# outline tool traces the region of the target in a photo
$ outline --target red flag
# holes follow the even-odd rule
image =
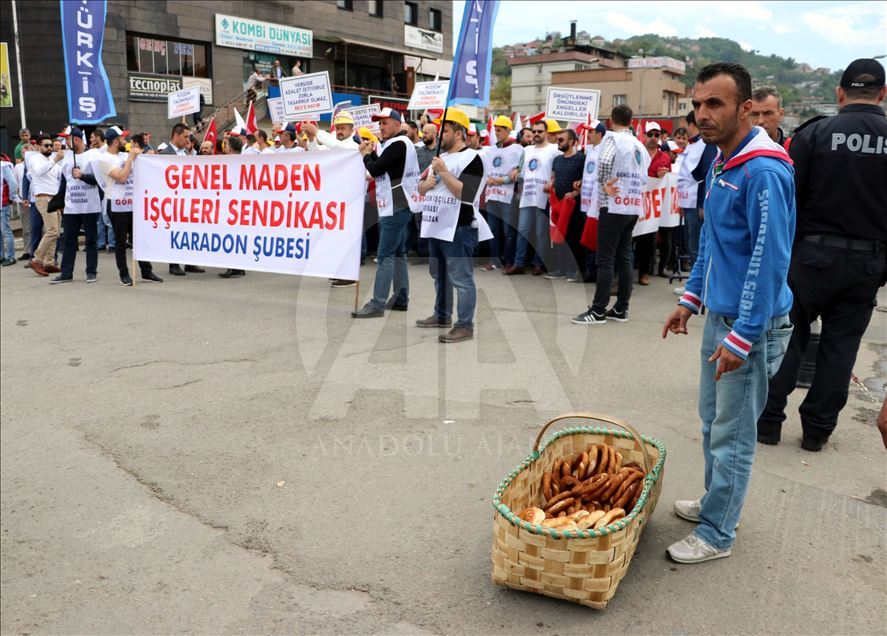
[[[493,124],[494,119],[492,114],[490,113],[487,125],[487,133],[486,146],[495,146],[495,136]]]
[[[215,154],[215,149],[217,141],[217,129],[215,121],[213,116],[207,128],[202,142],[211,141],[213,145],[213,154]]]
[[[597,252],[598,244],[598,218],[587,217],[585,223],[582,236],[579,243],[591,251]]]
[[[529,119],[531,125],[541,122],[545,119],[546,112],[540,112],[533,116]]]
[[[259,129],[257,125],[256,117],[254,107],[254,102],[250,101],[247,113],[246,120],[246,129],[249,134],[255,134]]]

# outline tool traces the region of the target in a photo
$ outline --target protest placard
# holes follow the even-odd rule
[[[179,91],[169,93],[167,98],[168,100],[168,118],[173,119],[182,117],[200,111],[200,98],[201,90],[199,86],[193,86]]]
[[[284,114],[288,121],[316,119],[321,113],[333,111],[333,104],[328,71],[314,73],[282,78],[279,82]]]
[[[365,167],[358,152],[339,150],[323,152],[201,156],[141,155],[135,163],[133,211],[133,255],[141,260],[198,265],[353,280],[358,280],[363,226]]]
[[[269,116],[273,124],[286,123],[286,118],[284,114],[283,103],[282,98],[269,98],[266,100]]]
[[[589,112],[593,120],[597,118],[600,99],[600,91],[595,89],[583,89],[553,86],[548,88],[546,108],[545,112],[547,118],[562,121],[586,122]]]
[[[437,109],[444,108],[446,104],[446,100],[449,88],[449,81],[434,81],[430,82],[420,82],[416,83],[407,108],[409,110],[416,110]]]
[[[366,127],[375,134],[379,135],[379,123],[376,121],[372,121],[372,115],[380,113],[380,108],[378,104],[370,104],[347,109],[354,119],[355,131],[361,127]]]

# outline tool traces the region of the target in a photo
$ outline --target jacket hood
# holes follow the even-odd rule
[[[724,167],[724,170],[729,170],[757,157],[768,157],[778,159],[783,161],[790,165],[794,165],[785,149],[779,144],[773,141],[762,127],[755,127],[755,135],[740,151],[740,152],[729,160]]]

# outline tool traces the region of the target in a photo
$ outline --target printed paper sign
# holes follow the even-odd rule
[[[380,130],[378,122],[371,119],[373,115],[380,113],[380,108],[378,104],[370,104],[346,109],[352,116],[354,120],[355,131],[361,127],[365,127],[378,136]]]
[[[416,84],[407,108],[409,110],[441,109],[445,107],[449,86],[449,81],[436,81],[434,82],[420,82]]]
[[[593,119],[597,119],[600,100],[600,91],[595,89],[583,89],[563,87],[549,87],[545,112],[548,119],[579,122],[586,122],[589,113]]]
[[[201,91],[199,86],[193,87],[174,92],[168,94],[168,118],[172,119],[177,118],[200,111],[200,97]]]
[[[322,113],[332,111],[334,106],[331,93],[328,71],[283,78],[279,82],[285,117],[290,121],[316,118]]]
[[[283,103],[282,98],[268,98],[266,101],[268,108],[269,116],[274,124],[279,124],[286,123],[286,118],[284,114]]]
[[[363,227],[365,167],[358,152],[339,150],[321,152],[199,156],[143,155],[134,163],[135,181],[133,205],[134,255],[141,260],[198,265],[353,280],[358,280]]]

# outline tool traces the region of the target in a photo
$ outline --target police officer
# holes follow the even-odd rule
[[[796,328],[779,371],[770,381],[768,403],[758,421],[758,441],[767,444],[778,444],[788,395],[795,389],[801,359],[808,343],[811,323],[821,316],[822,327],[813,382],[799,410],[803,429],[802,449],[819,452],[838,423],[836,418],[848,399],[848,385],[858,348],[871,316],[878,288],[887,282],[887,178],[887,119],[880,104],[887,94],[884,67],[874,59],[857,59],[846,68],[836,91],[839,110],[836,116],[812,119],[797,129],[789,151],[794,162],[797,198],[797,227],[788,279],[795,298],[790,317]]]

